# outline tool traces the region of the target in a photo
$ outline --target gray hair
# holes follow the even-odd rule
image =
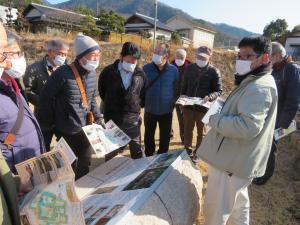
[[[55,39],[48,41],[46,45],[46,49],[47,51],[51,50],[54,51],[60,48],[69,49],[69,45],[63,41],[59,39]]]
[[[187,54],[187,52],[183,49],[176,49],[175,54],[175,56],[179,55],[184,57],[185,58]]]
[[[155,49],[159,47],[162,49],[164,55],[166,55],[170,56],[170,48],[169,44],[161,42],[162,43],[158,43],[155,48]]]
[[[284,49],[283,45],[278,42],[272,42],[272,55],[278,53],[280,53],[282,58],[285,57],[287,53],[286,52],[285,47]]]
[[[19,43],[22,39],[21,37],[14,32],[12,31],[7,29],[6,31],[7,33],[7,46],[11,46],[11,45],[15,44],[19,45]]]

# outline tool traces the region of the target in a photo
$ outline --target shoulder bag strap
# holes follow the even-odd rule
[[[84,106],[85,106],[88,111],[89,111],[88,102],[86,95],[85,90],[83,86],[82,80],[76,67],[74,63],[70,64],[70,66],[72,70],[76,80],[78,87],[80,91]]]
[[[16,121],[13,127],[4,140],[3,144],[8,145],[10,145],[15,141],[17,133],[19,130],[22,124],[24,116],[24,106],[21,98],[19,94],[17,97],[18,107],[18,113]]]

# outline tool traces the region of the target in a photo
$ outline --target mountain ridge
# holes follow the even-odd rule
[[[164,3],[158,3],[158,18],[161,22],[165,22],[173,16],[178,15],[191,19],[197,22],[201,25],[207,26],[212,29],[217,31],[215,42],[216,46],[237,45],[240,40],[241,39],[246,36],[251,36],[256,34],[243,28],[236,27],[228,24],[222,23],[214,23],[201,19],[193,18],[192,16],[180,9],[172,7]],[[98,5],[100,9],[112,10],[123,15],[128,16],[133,14],[136,12],[149,16],[154,17],[155,11],[154,7],[153,0],[126,0],[128,1],[121,0],[69,0],[69,1],[53,5],[52,6],[61,8],[70,9],[83,5],[96,10],[98,1]],[[149,6],[153,5],[153,7]]]

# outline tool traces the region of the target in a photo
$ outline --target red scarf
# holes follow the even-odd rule
[[[18,85],[15,79],[14,79],[10,77],[9,78],[9,79],[11,86],[15,92],[16,96],[18,97],[20,93],[20,90]]]

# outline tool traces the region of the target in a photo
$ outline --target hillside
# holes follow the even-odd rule
[[[160,21],[165,22],[172,17],[176,15],[187,17],[196,21],[213,29],[218,31],[215,42],[216,46],[231,45],[237,45],[238,41],[243,37],[253,35],[254,33],[241,28],[236,27],[221,23],[222,24],[215,24],[201,19],[197,19],[193,18],[185,12],[179,9],[171,7],[163,3],[159,3],[158,8],[158,17]],[[136,12],[138,12],[150,16],[154,17],[154,7],[150,7],[153,5],[153,0],[129,0],[125,1],[121,0],[113,0],[115,1],[107,0],[102,0],[98,2],[101,9],[113,10],[125,16],[128,16]],[[81,5],[85,5],[95,10],[97,6],[97,0],[71,0],[57,5],[55,6],[60,8],[71,9]]]

